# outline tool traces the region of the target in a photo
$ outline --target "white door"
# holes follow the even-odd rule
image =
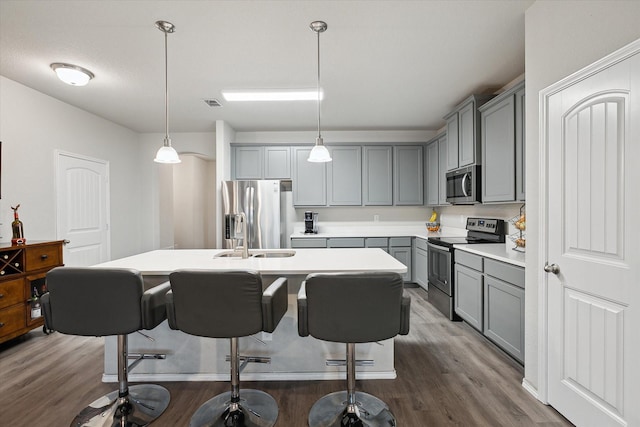
[[[110,247],[109,224],[109,173],[108,162],[68,153],[58,152],[56,156],[56,165],[57,239],[70,241],[64,247],[64,262],[66,266],[87,266],[109,261]]]
[[[640,211],[640,42],[633,49],[627,48],[623,54],[607,58],[543,94],[546,107],[548,164],[546,230],[542,245],[546,262],[547,312],[548,402],[577,426],[640,426],[640,234],[637,227]]]

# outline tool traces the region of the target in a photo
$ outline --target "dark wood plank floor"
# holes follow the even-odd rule
[[[395,355],[398,378],[394,380],[369,380],[356,382],[358,389],[375,395],[387,402],[396,416],[398,425],[408,427],[437,426],[568,426],[572,425],[553,409],[540,403],[522,388],[523,369],[466,324],[447,320],[425,300],[426,293],[420,288],[409,288],[412,300],[411,334],[397,338]],[[0,425],[37,427],[68,426],[77,412],[101,395],[114,390],[117,385],[100,383],[103,366],[103,339],[78,337],[54,333],[48,336],[37,330],[9,343],[0,345]],[[277,427],[304,427],[311,404],[324,394],[343,389],[346,384],[341,381],[242,382],[243,387],[261,389],[271,394],[279,404],[280,412]],[[214,395],[229,390],[226,382],[176,382],[162,384],[170,390],[172,399],[168,409],[153,426],[187,426],[192,412]]]

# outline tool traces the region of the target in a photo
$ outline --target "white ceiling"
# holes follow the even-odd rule
[[[326,95],[322,105],[322,130],[437,130],[445,124],[441,118],[470,93],[492,92],[524,73],[524,13],[534,0],[420,1],[206,1],[90,1],[0,0],[0,75],[139,132],[164,132],[164,34],[153,25],[158,19],[173,22],[177,32],[168,36],[170,132],[213,132],[216,120],[225,120],[237,131],[314,130],[317,124],[316,105],[312,102],[282,103],[228,103],[223,100],[220,90],[260,88],[313,88],[316,84],[316,35],[308,27],[313,20],[327,21],[328,30],[321,34],[321,85]],[[86,87],[69,87],[58,80],[48,64],[64,61],[90,69],[96,76]],[[202,101],[208,98],[218,98],[224,105],[213,109]]]

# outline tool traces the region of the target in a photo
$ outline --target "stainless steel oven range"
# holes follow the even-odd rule
[[[467,237],[428,237],[428,301],[451,320],[461,320],[454,310],[454,287],[453,267],[455,262],[453,245],[458,244],[489,243],[505,243],[504,221],[500,219],[476,218],[468,218],[466,226],[467,232]]]

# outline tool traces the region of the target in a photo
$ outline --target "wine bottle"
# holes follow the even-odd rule
[[[36,319],[42,316],[42,312],[41,308],[40,299],[36,287],[34,287],[33,290],[31,301],[31,319]]]
[[[22,221],[19,219],[18,210],[20,203],[14,208],[13,206],[12,208],[14,212],[14,220],[11,225],[12,229],[12,244],[25,244],[23,225]]]

